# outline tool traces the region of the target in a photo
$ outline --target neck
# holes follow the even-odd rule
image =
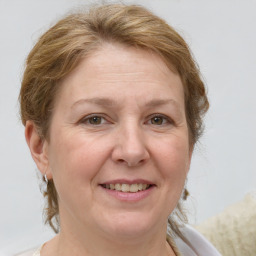
[[[164,240],[163,242],[159,243],[148,241],[133,243],[125,241],[117,240],[119,241],[113,241],[105,240],[97,238],[90,240],[89,239],[81,243],[81,241],[67,240],[60,234],[59,238],[58,245],[57,255],[66,256],[70,255],[83,256],[96,256],[100,255],[109,256],[117,255],[126,256],[131,256],[129,255],[138,256],[144,255],[151,256],[159,255],[168,256],[173,256],[175,255],[172,249],[168,243]]]
[[[41,255],[42,256],[59,256],[57,255],[66,256],[72,255],[77,256],[99,256],[97,255],[111,256],[115,255],[128,256],[132,255],[135,256],[139,256],[143,255],[152,256],[158,255],[165,256],[176,256],[173,250],[166,240],[166,233],[162,232],[157,234],[147,234],[143,236],[133,237],[114,237],[105,236],[102,234],[98,234],[89,229],[78,232],[74,232],[74,230],[67,229],[63,227],[60,233],[53,239],[47,243]]]

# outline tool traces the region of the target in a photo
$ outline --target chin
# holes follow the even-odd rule
[[[103,230],[111,236],[112,235],[113,235],[120,239],[120,238],[124,238],[126,239],[131,238],[133,239],[137,237],[141,237],[140,238],[156,229],[159,225],[159,229],[162,225],[161,226],[159,222],[157,223],[155,219],[145,214],[141,214],[129,212],[130,213],[125,213],[113,216],[109,216],[109,218],[105,219],[104,225],[102,227]]]

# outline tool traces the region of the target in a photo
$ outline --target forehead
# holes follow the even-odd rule
[[[183,88],[181,80],[179,76],[168,68],[162,59],[154,53],[144,50],[117,44],[104,44],[101,48],[95,51],[81,61],[79,65],[61,82],[61,89],[70,101],[77,100],[77,97],[105,96],[114,97],[118,97],[122,100],[125,96],[138,97],[142,102],[145,97],[149,100],[156,98],[166,97],[169,92],[179,101],[183,101]]]
[[[157,76],[162,76],[169,75],[171,71],[167,66],[160,56],[153,52],[154,51],[145,50],[141,48],[136,48],[131,46],[127,46],[123,44],[113,43],[104,43],[100,48],[90,54],[88,58],[84,60],[80,64],[76,69],[83,69],[86,67],[89,72],[90,68],[98,70],[98,75],[109,73],[107,74],[111,74],[111,71],[117,73],[121,76],[134,76],[134,77],[140,73],[146,72],[150,70],[152,71],[152,66],[155,70],[154,75]],[[89,65],[85,65],[89,63]]]

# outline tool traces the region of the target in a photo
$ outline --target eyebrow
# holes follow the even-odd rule
[[[112,107],[116,105],[117,105],[113,100],[106,98],[99,98],[95,97],[97,98],[83,99],[81,99],[75,102],[71,107],[72,108],[76,107],[77,105],[86,104],[84,103],[89,103],[97,105],[104,106]]]
[[[72,108],[74,108],[79,105],[88,103],[106,107],[114,107],[118,105],[119,104],[115,101],[111,99],[107,98],[102,98],[94,97],[96,98],[82,99],[81,99],[75,102],[71,107]],[[177,101],[176,101],[172,99],[154,99],[149,101],[144,105],[147,107],[155,107],[163,105],[171,104],[178,108],[180,107],[180,106]]]
[[[146,103],[146,106],[149,107],[154,107],[168,104],[172,104],[176,106],[177,107],[179,107],[178,101],[177,103],[175,100],[171,99],[154,99]]]

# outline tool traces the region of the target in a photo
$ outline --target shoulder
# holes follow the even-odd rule
[[[213,245],[200,233],[189,225],[184,225],[180,230],[183,236],[183,238],[179,238],[179,237],[175,238],[175,242],[178,248],[182,255],[186,256],[187,255],[203,256],[207,255],[208,256],[221,256],[221,255]]]
[[[40,248],[36,248],[32,249],[25,251],[21,253],[16,254],[15,256],[40,256]]]

